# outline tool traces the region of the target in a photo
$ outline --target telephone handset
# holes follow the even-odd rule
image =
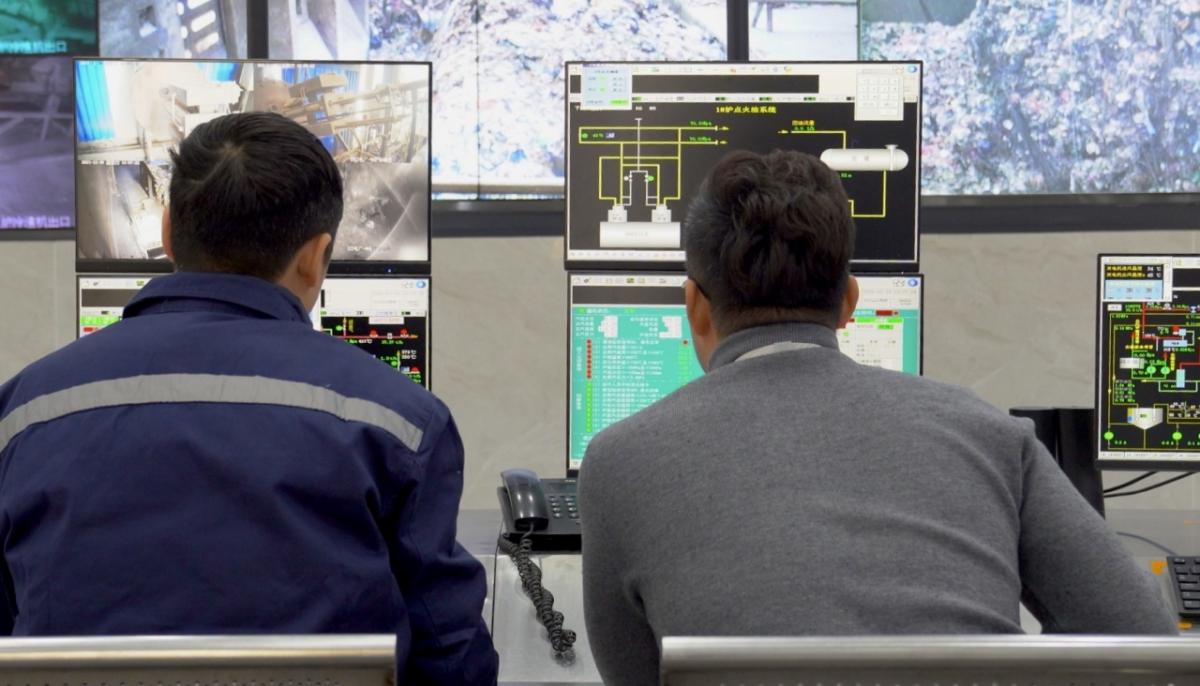
[[[576,479],[541,479],[531,470],[513,469],[502,472],[503,486],[497,489],[505,526],[505,538],[516,543],[523,538],[529,538],[535,551],[575,552],[581,549],[581,529],[578,511]]]

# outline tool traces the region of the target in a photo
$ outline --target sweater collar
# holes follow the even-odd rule
[[[822,324],[789,322],[757,326],[739,331],[722,340],[712,354],[708,368],[709,372],[730,364],[746,353],[761,347],[783,342],[793,342],[810,344],[838,350],[836,334],[834,330]]]

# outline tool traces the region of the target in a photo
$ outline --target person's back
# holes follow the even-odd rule
[[[308,315],[321,284],[342,207],[340,178],[326,150],[301,127],[276,115],[233,115],[203,126],[181,145],[172,184],[172,206],[166,242],[181,272],[154,279],[127,307],[122,321],[49,355],[0,388],[0,520],[8,630],[17,635],[288,633],[396,633],[401,679],[424,683],[494,683],[497,658],[480,613],[486,592],[483,567],[455,542],[455,522],[462,485],[463,448],[448,409],[431,394],[373,358],[313,329]],[[231,240],[223,226],[249,227]],[[289,176],[278,180],[271,165]]]
[[[689,317],[706,374],[660,402],[595,436],[584,459],[580,485],[588,637],[605,678],[615,683],[655,683],[659,641],[663,636],[1017,633],[1022,598],[1049,631],[1104,633],[1163,633],[1173,631],[1170,614],[1149,574],[1135,567],[1097,513],[1079,496],[1035,438],[1028,423],[1012,419],[964,389],[856,363],[839,352],[834,329],[852,313],[857,288],[845,274],[852,238],[799,226],[847,227],[838,210],[845,201],[834,175],[811,158],[778,153],[763,158],[737,157],[718,166],[702,191],[716,200],[694,205],[688,219]],[[759,197],[785,185],[781,200]],[[781,207],[800,205],[789,217]]]

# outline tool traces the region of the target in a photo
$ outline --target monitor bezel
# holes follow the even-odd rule
[[[421,276],[431,272],[433,203],[432,198],[432,134],[433,100],[432,61],[376,60],[372,61],[354,60],[299,60],[232,58],[214,59],[166,58],[110,58],[95,56],[74,57],[71,72],[73,96],[78,87],[75,81],[79,61],[153,63],[222,63],[288,65],[307,65],[424,66],[429,93],[426,116],[429,127],[427,134],[428,148],[426,178],[426,195],[428,199],[426,211],[426,259],[422,261],[366,260],[333,260],[329,266],[329,273],[351,275],[364,274]],[[75,183],[75,257],[76,271],[99,274],[128,272],[169,273],[174,269],[170,260],[90,258],[80,258],[79,250],[78,146],[78,127],[76,121],[73,130],[74,161],[72,171]]]
[[[695,65],[721,65],[735,67],[744,63],[727,60],[678,61],[601,60],[597,61],[569,60],[564,62],[563,72],[564,86],[564,172],[562,234],[564,238],[563,259],[566,270],[585,271],[596,270],[664,272],[676,272],[684,270],[684,261],[608,260],[570,260],[570,146],[570,66],[575,65],[651,65],[672,66]],[[924,73],[924,60],[882,60],[878,61],[858,60],[843,61],[817,60],[770,60],[751,63],[757,65],[917,65],[920,88],[916,116],[917,125],[915,158],[916,182],[914,201],[913,254],[911,259],[906,258],[883,260],[851,260],[851,269],[856,272],[911,272],[919,270],[921,233],[920,226],[922,196],[921,161],[923,139]]]
[[[1106,258],[1136,258],[1140,257],[1161,258],[1179,257],[1200,259],[1200,253],[1174,253],[1135,252],[1131,253],[1098,253],[1093,285],[1096,289],[1094,299],[1096,320],[1094,325],[1093,392],[1093,421],[1091,438],[1094,444],[1093,457],[1095,469],[1117,471],[1164,471],[1183,472],[1200,471],[1200,452],[1197,452],[1195,460],[1186,462],[1167,460],[1131,460],[1119,458],[1102,458],[1102,429],[1104,419],[1102,415],[1103,401],[1101,397],[1103,386],[1101,362],[1104,318],[1104,306],[1102,285],[1104,277],[1103,267]]]
[[[917,320],[918,332],[918,369],[915,376],[924,377],[925,320],[926,275],[920,271],[904,272],[875,272],[856,270],[851,273],[857,278],[865,277],[874,278],[916,278],[920,281],[918,285],[919,291],[919,307]]]
[[[432,274],[428,272],[417,274],[381,273],[345,273],[335,274],[331,272],[327,275],[325,282],[332,280],[345,280],[359,279],[382,280],[423,279],[427,281],[428,304],[426,317],[425,348],[425,364],[423,388],[432,392],[433,388],[432,383],[434,377],[432,370],[434,366],[433,361],[433,293]]]

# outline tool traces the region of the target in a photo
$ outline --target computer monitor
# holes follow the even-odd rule
[[[567,67],[566,226],[566,259],[569,267],[604,268],[625,264],[675,269],[683,262],[682,227],[689,204],[703,178],[719,159],[734,149],[766,153],[776,149],[797,150],[815,155],[840,174],[858,232],[853,263],[858,270],[909,270],[918,263],[918,212],[921,126],[921,62],[633,63],[568,63]]]
[[[75,225],[74,191],[72,175],[73,147],[72,126],[74,109],[71,58],[62,56],[0,56],[0,233],[24,230],[69,229]]]
[[[47,55],[95,55],[97,51],[97,0],[10,0],[3,3],[0,12],[0,54]]]
[[[161,239],[161,215],[168,196],[170,177],[169,152],[198,125],[230,112],[275,111],[296,120],[317,136],[332,154],[343,175],[345,207],[333,252],[334,267],[383,273],[427,271],[429,258],[430,188],[429,144],[430,68],[429,63],[389,63],[226,61],[153,60],[80,60],[76,62],[76,153],[77,259],[82,269],[168,269]]]
[[[1096,426],[1097,466],[1108,469],[1200,470],[1200,349],[1196,340],[1200,330],[1200,255],[1099,255],[1096,391]]]
[[[77,280],[77,306],[78,320],[77,337],[82,337],[95,332],[121,320],[124,308],[151,279],[149,275],[78,275]]]
[[[684,305],[684,275],[675,273],[619,273],[597,274],[573,273],[569,275],[570,287],[568,402],[568,474],[577,473],[591,438],[603,429],[661,399],[703,373],[695,354]]]
[[[923,339],[922,334],[923,276],[919,274],[856,274],[861,295],[851,321],[836,334],[840,350],[859,363],[919,375],[922,370]]]
[[[431,290],[429,277],[402,278],[331,276],[326,279],[312,318],[315,327],[368,353],[427,388],[430,383],[430,314]]]

